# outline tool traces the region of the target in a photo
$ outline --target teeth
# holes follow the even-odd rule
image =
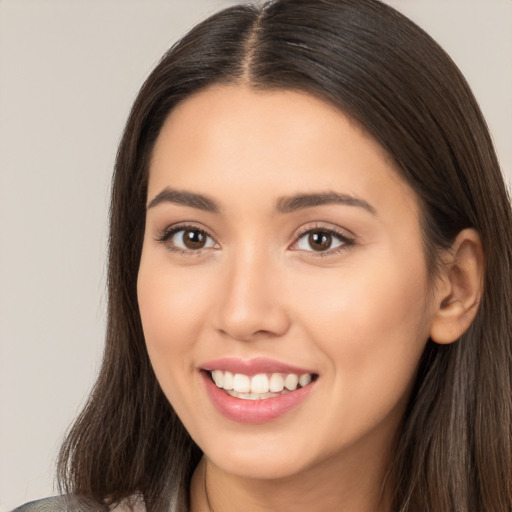
[[[233,387],[234,391],[241,393],[249,393],[250,391],[250,379],[247,375],[239,374],[235,374],[234,376],[233,383]]]
[[[219,388],[223,388],[224,378],[224,374],[222,371],[218,370],[214,370],[212,373],[212,378],[215,383]]]
[[[232,373],[230,372],[225,372],[224,374],[223,389],[228,390],[234,389],[233,388],[234,382],[234,377]]]
[[[269,386],[269,388],[271,392],[278,392],[276,393],[283,391],[284,387],[284,380],[282,375],[278,373],[273,373],[270,379]]]
[[[279,393],[269,393],[271,392],[261,394],[249,393],[239,393],[235,391],[228,391],[229,395],[234,397],[249,400],[260,400],[279,396]]]
[[[310,383],[312,378],[311,375],[312,374],[302,374],[299,379],[299,383],[301,387],[304,387]],[[225,378],[226,380],[226,375]]]
[[[312,374],[302,374],[304,375],[274,373],[269,375],[265,374],[258,374],[251,377],[243,374],[234,374],[230,372],[224,372],[220,370],[212,370],[211,375],[213,380],[218,387],[228,391],[230,395],[239,398],[254,400],[268,398],[296,390],[298,386],[303,387],[309,384],[312,380]]]
[[[292,391],[296,389],[299,382],[299,377],[295,374],[288,374],[285,379],[284,384],[286,388],[287,389],[291,391]]]
[[[259,393],[257,394],[267,393],[269,390],[269,380],[266,374],[259,374],[252,377],[251,382],[251,393]]]

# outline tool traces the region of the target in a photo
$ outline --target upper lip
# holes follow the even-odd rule
[[[314,371],[272,359],[263,357],[259,357],[250,359],[246,359],[235,357],[225,357],[205,362],[200,369],[209,371],[216,370],[227,371],[246,375],[250,376],[265,373],[270,374],[275,373],[298,374],[296,375],[311,374],[315,374]]]

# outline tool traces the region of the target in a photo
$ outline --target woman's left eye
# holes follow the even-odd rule
[[[292,249],[319,253],[333,253],[353,244],[353,240],[333,230],[324,228],[318,228],[309,230],[300,235],[297,241],[292,247]]]

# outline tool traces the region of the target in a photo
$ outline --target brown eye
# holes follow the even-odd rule
[[[337,230],[326,228],[313,228],[313,229],[303,232],[298,238],[291,248],[293,250],[298,250],[311,253],[317,253],[322,256],[333,255],[355,244],[354,239],[348,237]]]
[[[185,253],[199,252],[204,249],[216,249],[220,248],[213,238],[206,232],[198,228],[185,226],[169,229],[158,241],[166,245],[169,250]]]
[[[323,251],[330,249],[332,242],[332,235],[328,233],[319,231],[317,232],[310,232],[308,236],[308,241],[309,245],[313,250],[318,252]]]
[[[206,234],[198,230],[183,230],[182,240],[185,247],[191,250],[198,250],[204,248],[207,242],[207,238]]]

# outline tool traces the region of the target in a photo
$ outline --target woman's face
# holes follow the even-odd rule
[[[310,468],[374,464],[386,457],[401,419],[417,364],[426,342],[433,313],[428,298],[429,286],[420,230],[418,202],[378,144],[335,108],[309,95],[288,91],[257,91],[241,86],[215,86],[199,93],[180,104],[167,119],[157,141],[150,166],[146,228],[138,281],[138,298],[147,347],[159,383],[190,434],[213,464],[229,473],[256,478],[286,477]]]

